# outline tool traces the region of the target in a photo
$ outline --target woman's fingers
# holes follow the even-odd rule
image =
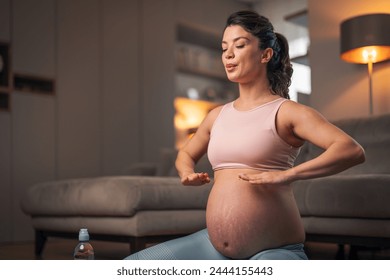
[[[188,185],[202,185],[210,182],[209,174],[201,172],[203,173],[194,173],[189,175],[185,178],[182,181],[183,184]]]

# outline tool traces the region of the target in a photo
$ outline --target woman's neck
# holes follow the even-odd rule
[[[239,93],[240,93],[239,97],[236,101],[235,104],[238,106],[247,108],[253,106],[257,106],[262,104],[273,100],[279,97],[273,94],[270,88],[268,81],[266,82],[259,80],[257,82],[251,83],[239,84]]]

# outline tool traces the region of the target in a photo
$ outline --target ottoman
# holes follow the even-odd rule
[[[31,217],[32,225],[35,231],[35,253],[37,257],[41,256],[47,238],[51,236],[77,238],[79,228],[88,228],[91,239],[124,242],[129,242],[131,254],[146,247],[150,243],[160,242],[192,233],[206,227],[205,220],[205,210],[208,197],[212,184],[200,187],[182,186],[178,177],[126,176],[111,176],[107,177],[86,178],[45,182],[30,186],[25,193],[21,201],[22,210]]]

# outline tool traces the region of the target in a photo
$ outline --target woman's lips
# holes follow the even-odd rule
[[[231,71],[235,69],[237,65],[238,64],[226,64],[226,66],[225,66],[228,71]]]

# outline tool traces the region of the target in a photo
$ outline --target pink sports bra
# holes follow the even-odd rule
[[[229,168],[247,168],[260,170],[264,171],[269,170],[285,170],[292,167],[300,149],[287,144],[277,133],[275,123],[277,113],[282,103],[288,99],[280,98],[246,111],[239,111],[234,108],[234,102],[227,103],[221,110],[212,127],[210,137],[208,148],[208,158],[214,170]]]

